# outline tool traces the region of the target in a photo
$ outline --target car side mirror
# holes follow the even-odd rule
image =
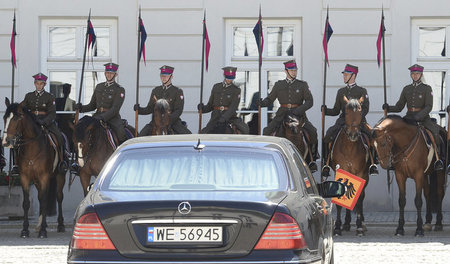
[[[325,181],[325,182],[317,184],[317,187],[320,195],[325,198],[340,197],[346,193],[346,187],[343,183],[335,181]]]

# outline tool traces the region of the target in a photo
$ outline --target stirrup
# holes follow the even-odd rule
[[[68,169],[68,165],[66,161],[62,160],[64,161],[59,162],[58,166],[58,170],[60,173],[64,173],[64,174],[66,173]]]
[[[316,172],[318,169],[316,162],[313,161],[309,163],[308,166],[311,172],[312,173]]]
[[[70,167],[70,173],[77,175],[80,175],[80,165],[79,167],[78,163],[74,162]]]
[[[378,168],[376,164],[372,164],[371,166],[370,164],[369,171],[369,175],[373,175],[372,176],[380,174],[379,173]]]
[[[324,177],[328,177],[330,176],[331,168],[330,166],[326,165],[325,164],[322,168],[322,176]]]
[[[444,169],[444,166],[442,160],[438,159],[440,160],[436,160],[434,164],[434,170],[439,171]]]
[[[18,177],[20,173],[19,174],[19,169],[17,165],[13,165],[13,166],[10,173],[11,173],[11,176],[16,177]]]

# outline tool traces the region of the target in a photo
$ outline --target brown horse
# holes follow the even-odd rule
[[[282,124],[276,133],[277,136],[284,137],[291,141],[297,148],[300,154],[301,153],[303,158],[309,166],[311,172],[317,171],[317,165],[313,161],[312,152],[308,145],[306,141],[305,133],[302,127],[304,126],[305,120],[301,118],[299,118],[294,115],[290,114],[286,114]]]
[[[89,186],[91,177],[99,174],[103,167],[103,166],[110,156],[114,151],[116,147],[111,144],[109,139],[107,130],[100,121],[90,116],[85,116],[79,120],[79,121],[75,127],[73,138],[75,148],[77,151],[78,163],[80,167],[80,179],[84,194],[86,196],[88,191],[87,188]],[[127,126],[130,131],[131,135],[134,135],[134,128]]]
[[[164,135],[173,134],[173,132],[170,126],[170,106],[166,99],[158,99],[155,104],[155,105],[152,118],[152,135]]]
[[[442,230],[442,201],[444,194],[444,171],[436,171],[434,182],[437,182],[437,186],[430,186],[426,175],[431,175],[433,172],[433,161],[434,163],[433,149],[430,150],[425,139],[423,129],[414,124],[410,124],[400,117],[395,115],[389,115],[379,121],[373,130],[373,137],[381,166],[386,169],[394,167],[396,180],[398,185],[399,193],[399,204],[400,214],[398,224],[395,235],[404,235],[404,208],[406,204],[406,179],[410,178],[415,181],[416,193],[414,200],[417,212],[417,226],[415,236],[424,236],[423,222],[421,214],[422,206],[422,190],[426,200],[426,228],[430,229],[432,217],[431,208],[430,190],[437,193],[437,216],[435,230]]]
[[[2,146],[16,149],[18,154],[16,158],[19,168],[21,184],[24,196],[23,204],[24,216],[23,228],[21,232],[21,237],[29,237],[29,222],[28,213],[30,206],[30,200],[29,195],[31,183],[34,183],[38,191],[38,195],[40,211],[40,225],[38,238],[47,238],[46,226],[47,227],[46,217],[49,212],[49,206],[52,198],[50,195],[55,195],[58,203],[58,223],[57,232],[65,232],[64,221],[62,211],[63,189],[65,182],[65,174],[60,172],[57,168],[58,160],[58,156],[56,150],[51,144],[47,133],[36,123],[36,118],[30,111],[21,105],[16,103],[11,104],[7,98],[6,103],[7,108],[4,117],[5,127],[2,142]]]
[[[334,143],[331,154],[331,166],[335,172],[337,168],[339,168],[359,177],[367,181],[355,206],[356,213],[357,217],[356,222],[356,234],[360,236],[364,235],[366,229],[364,224],[363,203],[365,196],[365,189],[369,181],[369,177],[368,168],[370,164],[366,147],[363,140],[363,136],[361,132],[362,111],[361,104],[362,100],[351,99],[348,102],[345,109],[345,125],[339,132]],[[337,214],[334,231],[335,235],[342,235],[341,226],[341,213],[342,207],[337,205]],[[350,231],[351,211],[346,209],[345,221],[343,226],[343,230]]]

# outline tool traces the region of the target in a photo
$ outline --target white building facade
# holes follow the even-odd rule
[[[98,0],[94,1],[82,0],[73,1],[65,0],[1,0],[0,5],[0,70],[3,80],[0,84],[0,97],[11,97],[11,84],[10,39],[14,11],[17,21],[15,87],[15,101],[21,101],[27,92],[34,90],[32,75],[40,71],[50,77],[46,89],[58,97],[62,97],[62,83],[72,84],[71,98],[78,102],[87,16],[91,9],[91,20],[97,35],[97,52],[88,54],[84,76],[81,103],[88,103],[96,83],[104,81],[103,63],[114,62],[120,64],[117,81],[126,89],[126,98],[120,114],[134,126],[134,105],[136,99],[137,19],[140,8],[148,36],[146,44],[146,64],[140,63],[139,103],[146,106],[152,89],[160,84],[159,67],[169,65],[175,67],[173,84],[184,90],[185,105],[182,117],[192,132],[196,133],[198,129],[197,105],[200,101],[202,22],[205,9],[211,48],[208,71],[204,76],[203,102],[207,102],[213,84],[223,80],[222,66],[238,66],[236,82],[242,89],[240,108],[249,108],[252,96],[258,89],[258,65],[257,50],[252,30],[258,19],[260,4],[263,20],[264,47],[262,70],[262,97],[266,96],[276,80],[285,78],[282,62],[295,58],[299,67],[298,78],[307,81],[315,99],[314,106],[306,113],[320,133],[324,74],[323,32],[328,5],[330,22],[334,32],[328,46],[329,66],[327,76],[326,105],[333,107],[337,90],[344,85],[341,72],[347,63],[359,66],[357,83],[369,91],[370,111],[367,117],[369,124],[373,125],[383,116],[383,70],[377,66],[376,42],[380,25],[382,6],[385,14],[387,97],[388,103],[395,104],[404,86],[410,82],[408,67],[417,62],[425,67],[424,80],[433,87],[434,98],[433,117],[446,126],[441,110],[449,104],[449,93],[446,88],[450,70],[450,3],[446,0],[378,0],[368,1],[348,0],[318,1],[296,0],[230,0],[226,1],[208,0]],[[392,193],[387,193],[385,172],[380,169],[381,174],[370,179],[366,199],[366,210],[392,210],[398,207],[395,180]],[[409,182],[407,208],[413,209],[413,182]],[[150,120],[151,116],[139,116],[139,130]],[[326,128],[333,124],[336,118],[326,117]],[[450,211],[449,196],[444,201],[444,208]],[[209,119],[209,114],[203,117],[203,127]],[[5,106],[0,104],[0,112],[4,112]],[[267,123],[267,118],[262,118],[263,125]]]

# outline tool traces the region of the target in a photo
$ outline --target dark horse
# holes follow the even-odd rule
[[[425,227],[431,229],[432,214],[431,209],[432,208],[430,191],[437,192],[437,217],[435,226],[435,230],[442,230],[442,201],[444,196],[445,186],[445,178],[444,171],[436,171],[433,173],[433,161],[434,163],[433,149],[428,147],[424,134],[424,129],[414,124],[408,124],[405,120],[398,116],[394,115],[389,115],[379,121],[373,130],[372,134],[376,150],[378,154],[381,166],[386,170],[394,166],[395,171],[395,175],[399,190],[399,204],[400,214],[398,224],[396,231],[396,235],[404,235],[404,208],[406,204],[406,179],[410,178],[415,181],[416,193],[414,200],[417,212],[417,226],[415,236],[424,236],[423,222],[421,214],[422,204],[422,190],[425,197],[426,203],[426,222]],[[432,174],[437,178],[433,179],[438,185],[431,187],[426,176]]]
[[[229,122],[225,122],[223,123],[217,122],[214,128],[210,133],[211,134],[241,134],[241,131],[233,124]]]
[[[286,114],[283,120],[282,124],[276,133],[277,136],[284,137],[291,141],[297,148],[302,155],[303,159],[308,163],[311,170],[311,172],[315,172],[317,169],[316,165],[312,163],[313,159],[312,152],[307,143],[304,129],[302,128],[306,120],[299,118],[294,115],[290,114]]]
[[[155,104],[155,105],[152,117],[152,131],[151,135],[164,135],[173,134],[173,132],[170,126],[170,106],[166,99],[158,99]]]
[[[355,99],[348,100],[345,110],[345,125],[339,132],[334,143],[331,154],[331,166],[335,172],[337,167],[365,180],[366,183],[355,206],[357,218],[356,221],[356,234],[362,236],[366,230],[364,223],[363,207],[363,203],[365,196],[365,189],[369,181],[369,177],[368,168],[370,164],[367,150],[363,140],[363,136],[361,132],[362,110],[361,105],[363,98],[359,101]],[[337,214],[334,231],[335,235],[341,235],[341,213],[342,207],[337,205]],[[350,231],[351,211],[346,209],[345,221],[343,226],[343,230]]]
[[[90,183],[91,176],[98,176],[106,161],[114,151],[116,147],[112,145],[108,136],[108,131],[102,124],[100,121],[90,116],[85,116],[79,120],[79,121],[75,127],[73,138],[75,148],[77,151],[78,163],[80,167],[80,179],[85,197],[88,191],[87,188]],[[134,134],[134,128],[127,126],[133,136]]]
[[[65,173],[59,173],[57,168],[58,156],[55,149],[51,144],[47,134],[43,130],[36,122],[36,118],[30,111],[21,105],[16,103],[11,104],[7,98],[6,103],[7,108],[4,116],[5,128],[5,132],[2,139],[2,143],[4,147],[16,148],[18,156],[15,158],[18,162],[20,177],[24,198],[23,203],[24,217],[23,228],[21,232],[21,237],[29,237],[29,222],[28,213],[30,206],[29,192],[31,183],[34,183],[38,191],[38,195],[40,211],[40,225],[38,238],[47,238],[46,226],[47,227],[46,217],[49,212],[49,206],[51,199],[55,199],[49,195],[57,195],[58,209],[58,223],[57,232],[65,232],[64,221],[62,211],[63,189],[65,182]]]

